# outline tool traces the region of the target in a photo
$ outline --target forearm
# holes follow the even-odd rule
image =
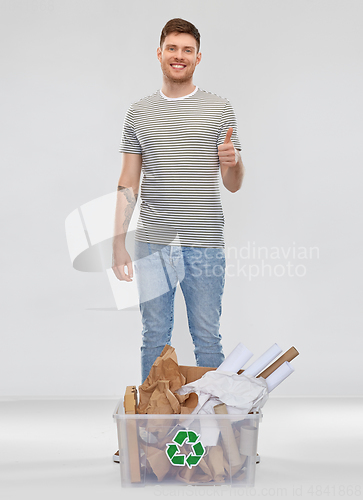
[[[115,217],[113,248],[125,248],[125,243],[126,235],[129,225],[137,200],[138,193],[131,187],[127,187],[119,185],[117,189],[117,195]]]
[[[230,191],[234,192],[238,191],[241,187],[245,171],[245,170],[240,153],[237,149],[236,151],[236,155],[238,159],[235,166],[231,166],[225,169],[224,174],[222,178],[224,186]]]

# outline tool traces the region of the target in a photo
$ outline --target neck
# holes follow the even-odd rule
[[[185,96],[193,92],[196,87],[191,80],[184,82],[177,82],[169,80],[170,79],[163,78],[163,82],[161,90],[165,96],[172,98],[176,98]]]

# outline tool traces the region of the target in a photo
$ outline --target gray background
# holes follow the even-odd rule
[[[136,308],[117,312],[106,273],[79,273],[72,268],[65,239],[64,222],[69,213],[83,204],[115,190],[122,162],[118,150],[124,115],[130,103],[161,88],[161,73],[156,54],[161,28],[172,17],[182,17],[194,23],[201,32],[202,63],[197,67],[194,82],[202,88],[229,98],[236,111],[246,173],[243,189],[234,195],[223,189],[227,248],[258,247],[318,247],[320,256],[302,260],[286,258],[265,261],[271,265],[304,264],[305,276],[258,276],[252,279],[232,271],[226,281],[221,328],[226,355],[241,341],[258,356],[276,341],[284,350],[294,344],[302,354],[293,362],[297,371],[272,393],[280,396],[361,395],[362,317],[362,241],[361,220],[363,66],[361,53],[363,3],[358,0],[285,0],[185,1],[177,5],[164,1],[2,1],[0,5],[2,206],[2,337],[0,355],[1,396],[54,397],[121,396],[126,385],[140,384],[140,315]],[[195,364],[182,297],[178,292],[173,342],[180,364]],[[261,259],[234,258],[232,253],[229,264],[262,266]]]

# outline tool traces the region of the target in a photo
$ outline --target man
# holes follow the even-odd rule
[[[162,89],[132,104],[126,114],[120,150],[122,154],[122,170],[118,187],[113,248],[113,270],[118,279],[132,282],[133,274],[132,260],[125,246],[126,231],[138,196],[141,170],[143,174],[140,215],[135,236],[135,268],[143,323],[141,355],[143,383],[152,365],[166,344],[170,344],[174,318],[174,301],[176,286],[179,281],[186,304],[189,328],[192,337],[197,366],[217,367],[224,360],[219,329],[225,274],[225,262],[223,232],[224,219],[219,192],[219,171],[225,187],[233,193],[240,189],[244,173],[234,112],[228,100],[200,89],[193,82],[193,73],[201,60],[199,32],[193,24],[181,19],[172,19],[163,28],[157,53],[163,75]]]

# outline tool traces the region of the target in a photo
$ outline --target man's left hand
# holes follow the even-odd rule
[[[218,146],[218,154],[221,167],[236,167],[238,160],[238,154],[234,147],[233,142],[232,144],[231,137],[233,132],[233,128],[231,126],[227,131],[224,143]]]

